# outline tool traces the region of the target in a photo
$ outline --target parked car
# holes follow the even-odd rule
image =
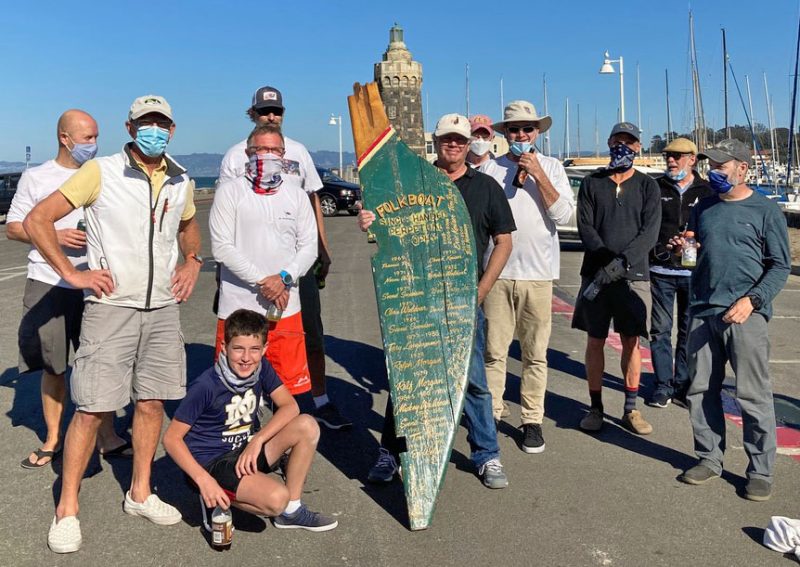
[[[561,240],[580,241],[577,224],[577,209],[573,214],[568,224],[564,226],[557,226],[558,235]],[[591,171],[575,170],[566,167],[567,174],[574,197],[574,201],[577,205],[578,194],[582,179]]]
[[[316,167],[317,171],[323,183],[323,188],[318,191],[317,194],[320,200],[320,205],[323,215],[329,217],[337,215],[340,211],[345,210],[351,215],[357,215],[359,210],[355,208],[356,201],[361,201],[361,189],[359,185],[347,182],[336,175],[330,170],[326,168]]]
[[[14,172],[10,173],[0,173],[0,215],[6,215],[10,207],[12,200],[17,188],[17,185],[22,174],[21,172]]]

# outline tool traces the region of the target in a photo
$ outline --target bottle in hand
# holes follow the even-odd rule
[[[685,239],[682,249],[681,265],[685,267],[695,267],[697,260],[697,243],[695,239],[691,237]]]

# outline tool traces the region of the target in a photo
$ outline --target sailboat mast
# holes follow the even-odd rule
[[[724,95],[724,119],[726,134],[726,138],[730,140],[731,135],[728,117],[728,74],[727,70],[728,66],[728,56],[726,42],[726,32],[724,28],[722,28],[723,61]]]
[[[581,142],[580,121],[580,104],[577,104],[577,156],[581,158]]]
[[[566,159],[569,159],[571,152],[570,147],[569,124],[569,100],[570,99],[566,98],[565,107],[565,129],[564,150]]]
[[[470,96],[469,73],[469,65],[468,62],[465,66],[465,84],[466,106],[466,115],[468,119],[470,115]]]
[[[637,98],[637,125],[640,130],[640,135],[643,127],[641,113],[641,108],[640,85],[639,63],[637,61],[636,70]],[[642,157],[642,145],[640,144],[639,156]]]
[[[695,122],[695,140],[698,147],[703,148],[707,147],[705,125],[700,85],[693,24],[693,15],[691,11],[689,12],[690,34],[690,44],[694,98]]]
[[[667,130],[666,137],[667,145],[671,140],[672,126],[670,105],[669,98],[669,84],[668,71],[669,70],[665,69],[665,77],[666,99],[667,125]]]
[[[505,107],[504,103],[503,82],[503,78],[501,75],[500,82],[500,116],[503,116],[504,109]]]
[[[793,152],[793,148],[795,144],[795,137],[794,130],[797,95],[798,75],[798,63],[800,63],[800,17],[798,20],[798,33],[794,73],[793,84],[793,92],[791,104],[791,113],[789,131],[789,145],[787,155],[787,183],[791,185],[791,180]],[[795,195],[799,191],[795,189]]]
[[[767,105],[768,125],[770,132],[771,162],[772,160],[772,177],[777,187],[776,157],[774,134],[774,127],[769,95],[766,73],[764,71],[763,75],[765,92],[765,100]]]
[[[547,116],[548,114],[548,104],[547,91],[546,74],[543,74],[543,89],[544,111],[544,115]],[[549,129],[545,134],[545,152],[547,156],[551,156],[550,134]]]

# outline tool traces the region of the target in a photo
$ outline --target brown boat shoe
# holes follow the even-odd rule
[[[636,434],[641,435],[647,435],[653,432],[653,427],[644,419],[639,410],[633,410],[624,414],[621,420],[623,427]]]

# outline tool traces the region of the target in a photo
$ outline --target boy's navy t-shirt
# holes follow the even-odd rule
[[[234,393],[223,384],[214,367],[210,368],[193,381],[175,413],[174,418],[192,427],[183,439],[196,461],[204,467],[212,460],[226,453],[239,448],[249,440],[261,398],[270,394],[283,384],[267,359],[262,359],[259,380],[249,389],[241,394]]]

